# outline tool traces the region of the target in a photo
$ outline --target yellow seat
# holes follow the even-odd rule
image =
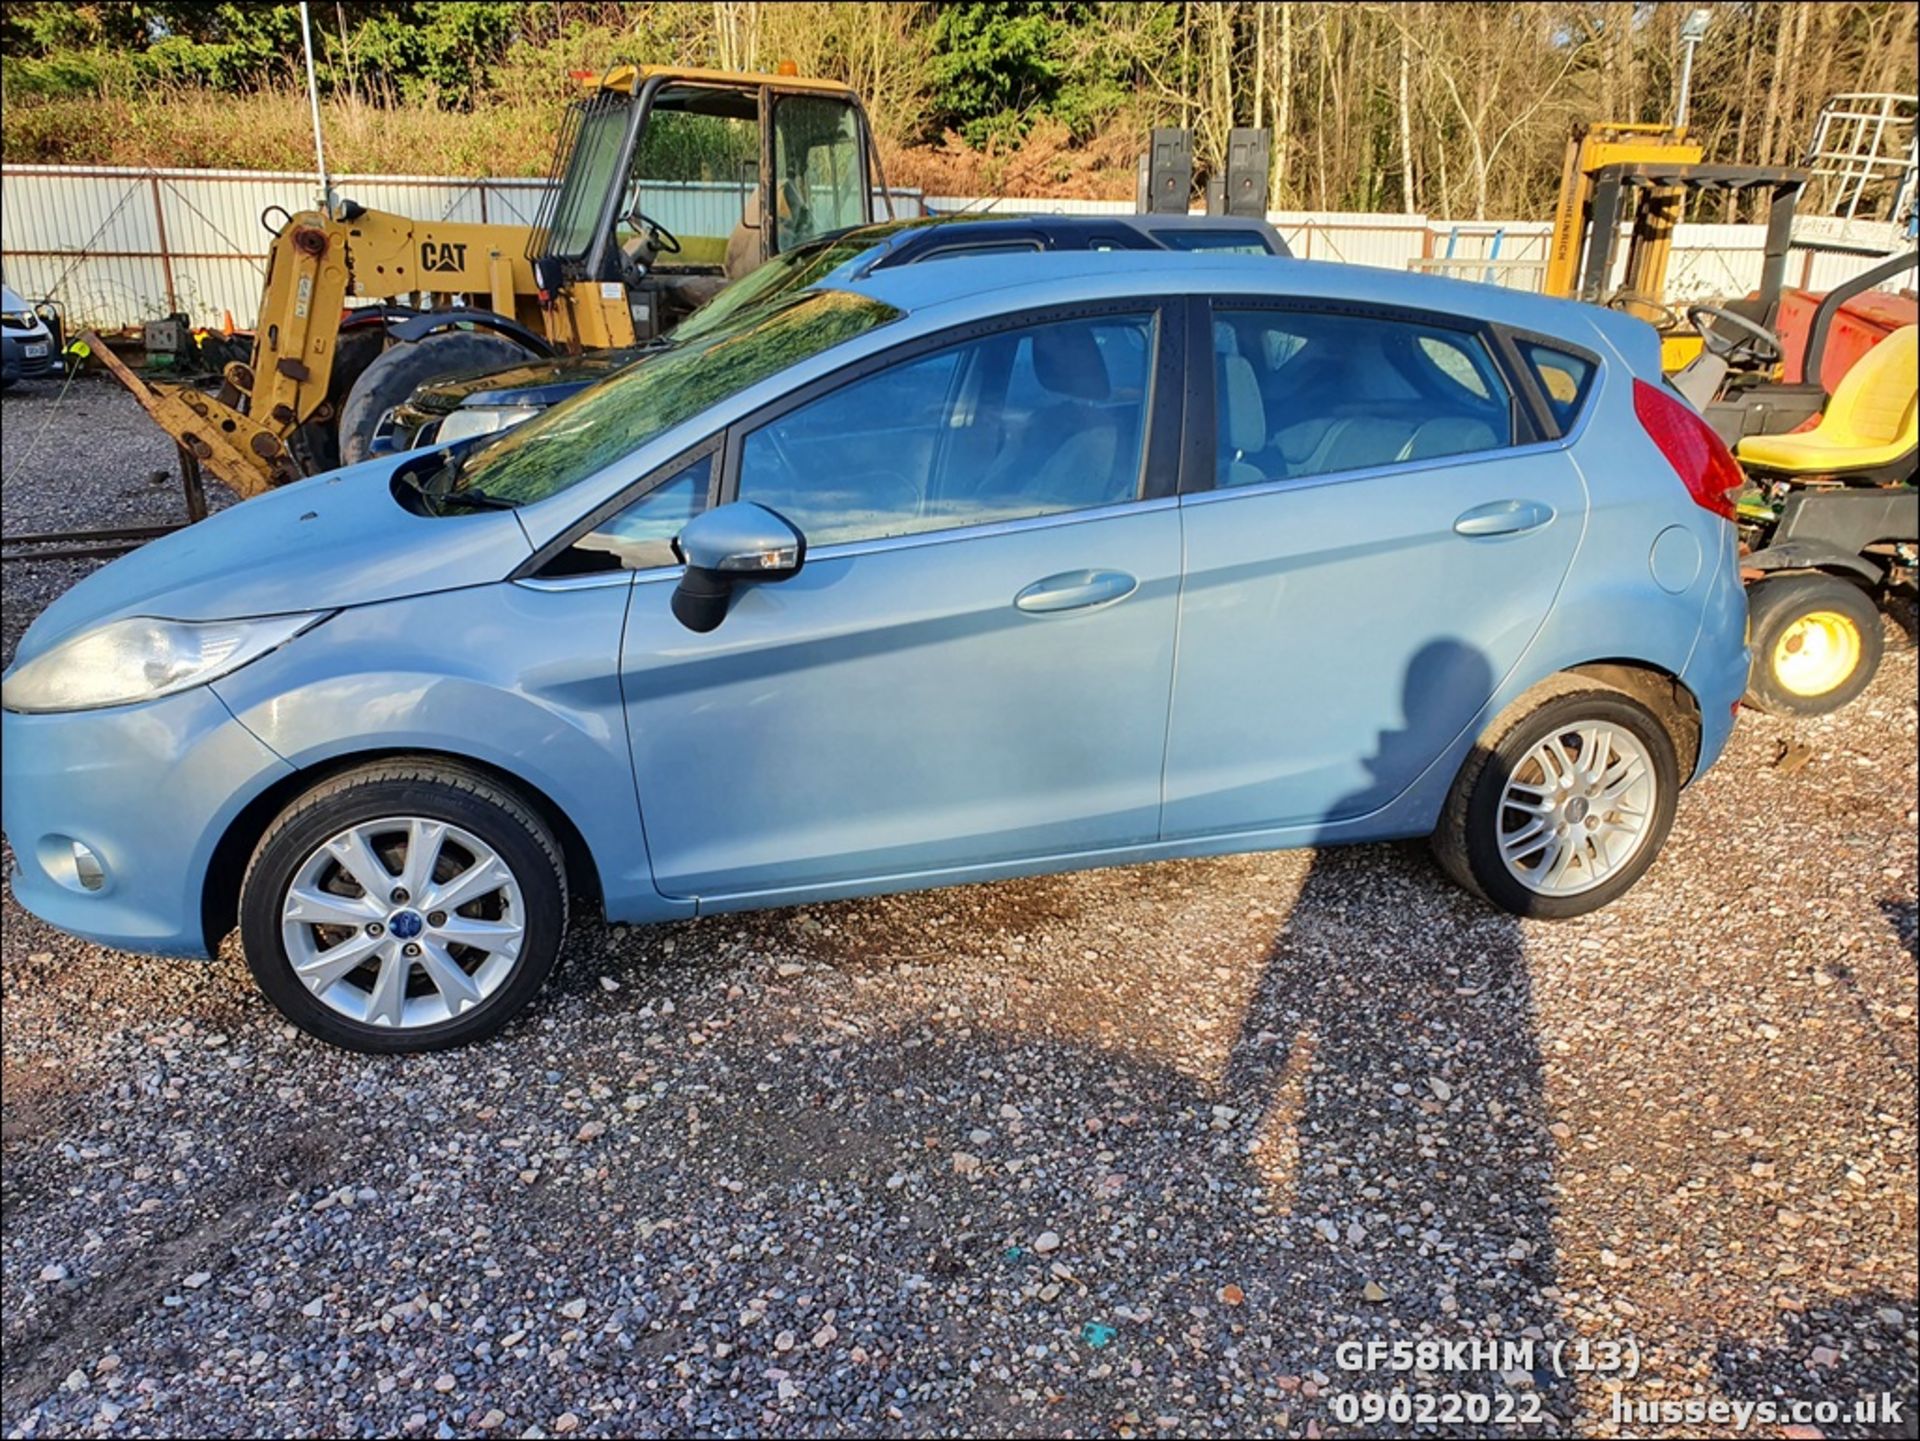
[[[1802,433],[1745,437],[1738,442],[1734,453],[1745,466],[1792,474],[1829,473],[1887,465],[1914,451],[1920,432],[1915,399],[1920,395],[1920,326],[1908,325],[1895,330],[1854,364],[1836,388],[1816,429]]]

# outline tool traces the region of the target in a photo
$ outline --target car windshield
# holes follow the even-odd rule
[[[832,290],[801,294],[786,304],[745,317],[737,325],[657,355],[584,390],[448,465],[419,488],[431,496],[488,504],[530,505],[566,490],[709,407],[781,371],[900,317],[900,311],[866,297]]]
[[[835,240],[784,253],[766,262],[701,306],[672,332],[671,340],[680,343],[712,335],[741,315],[767,305],[780,298],[803,289],[879,243],[871,232],[859,231]]]

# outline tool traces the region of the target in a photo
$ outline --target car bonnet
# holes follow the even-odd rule
[[[242,502],[135,550],[80,581],[45,609],[20,642],[15,661],[22,661],[77,633],[114,619],[140,614],[181,620],[209,620],[339,609],[504,579],[532,551],[515,515],[495,510],[428,517],[406,509],[393,494],[391,473],[413,456],[381,459],[323,475]]]

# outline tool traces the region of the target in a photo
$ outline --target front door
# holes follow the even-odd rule
[[[637,579],[623,649],[623,676],[642,813],[656,884],[665,895],[713,900],[929,878],[973,867],[1150,842],[1156,837],[1180,572],[1180,514],[1160,458],[1176,450],[1154,408],[1179,390],[1150,384],[1164,328],[1152,306],[1050,318],[925,348],[745,427],[724,492],[780,511],[808,537],[800,574],[776,585],[742,585],[719,628],[696,636],[671,617],[672,572]]]
[[[1587,505],[1583,481],[1567,453],[1517,432],[1512,397],[1481,336],[1437,322],[1220,304],[1214,314],[1217,461],[1213,489],[1185,498],[1187,568],[1167,762],[1164,833],[1168,839],[1313,825],[1362,817],[1400,796],[1475,717],[1542,626],[1580,540]]]

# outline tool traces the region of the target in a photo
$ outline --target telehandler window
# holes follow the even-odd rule
[[[678,264],[717,265],[723,262],[727,237],[740,220],[746,191],[756,182],[760,151],[757,97],[753,93],[686,87],[663,89],[654,101],[636,152],[632,178],[639,210],[667,227],[682,243],[682,251],[667,258]]]
[[[602,97],[583,106],[574,153],[561,180],[546,245],[547,253],[568,261],[584,259],[597,238],[603,207],[609,192],[619,181],[618,169],[625,142],[629,111],[620,97]]]
[[[858,119],[852,105],[841,99],[807,95],[789,95],[778,98],[773,120],[778,209],[777,247],[782,250],[829,232],[866,223],[866,177]]]

